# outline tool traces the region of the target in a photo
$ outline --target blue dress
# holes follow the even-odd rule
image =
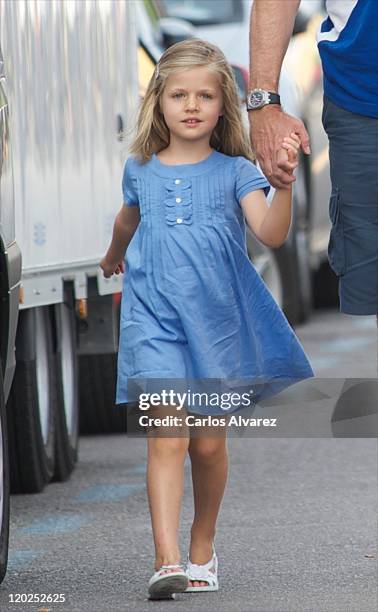
[[[243,157],[229,156],[214,150],[206,159],[194,164],[168,165],[161,163],[155,154],[143,165],[131,156],[126,160],[122,184],[125,205],[140,207],[140,222],[126,251],[124,280],[121,305],[116,404],[137,401],[139,392],[151,392],[161,388],[180,390],[190,388],[191,392],[206,388],[215,392],[249,390],[255,402],[275,394],[294,383],[314,375],[305,353],[290,325],[248,257],[246,243],[246,227],[240,200],[246,193],[259,189],[269,192],[269,183],[253,163]],[[196,414],[217,415],[239,410],[247,404],[235,402],[228,408],[219,405],[191,405],[188,410]]]

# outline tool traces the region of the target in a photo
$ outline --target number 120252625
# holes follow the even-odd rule
[[[61,594],[29,593],[10,593],[9,596],[9,603],[34,603],[43,604],[60,603],[66,601],[65,594]],[[48,612],[48,608],[39,608],[40,612]]]

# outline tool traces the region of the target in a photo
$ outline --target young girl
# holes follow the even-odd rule
[[[278,247],[285,241],[291,221],[291,188],[276,191],[270,207],[265,199],[270,184],[252,162],[253,156],[242,122],[237,91],[232,69],[219,48],[196,38],[172,45],[162,56],[155,70],[140,108],[137,130],[124,170],[123,183],[124,204],[116,218],[111,245],[100,264],[105,278],[126,270],[122,297],[116,404],[131,402],[130,384],[134,379],[159,380],[217,379],[226,383],[237,379],[262,381],[258,398],[267,397],[295,382],[313,376],[313,371],[295,334],[248,258],[245,231],[245,221],[260,241],[270,247]],[[172,593],[187,591],[214,591],[218,589],[217,567],[218,561],[214,546],[215,528],[227,477],[228,465],[225,429],[218,428],[214,436],[179,435],[175,437],[148,435],[147,489],[155,547],[155,572],[149,582],[149,598],[170,597]],[[187,451],[191,458],[195,512],[186,569],[181,563],[178,542],[179,517],[183,486],[183,467]],[[290,161],[293,171],[297,164],[299,138],[293,133],[282,145],[281,155]],[[224,415],[224,407],[189,408],[193,414]],[[158,408],[161,414],[169,414],[163,401]],[[168,407],[179,416],[174,402]]]

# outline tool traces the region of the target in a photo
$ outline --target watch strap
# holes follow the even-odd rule
[[[280,95],[276,93],[272,92],[268,92],[269,94],[269,104],[280,104]]]

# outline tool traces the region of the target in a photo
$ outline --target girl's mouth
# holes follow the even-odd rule
[[[200,123],[201,121],[197,119],[186,119],[188,120],[184,120],[184,124],[185,123],[188,125],[196,125]]]

